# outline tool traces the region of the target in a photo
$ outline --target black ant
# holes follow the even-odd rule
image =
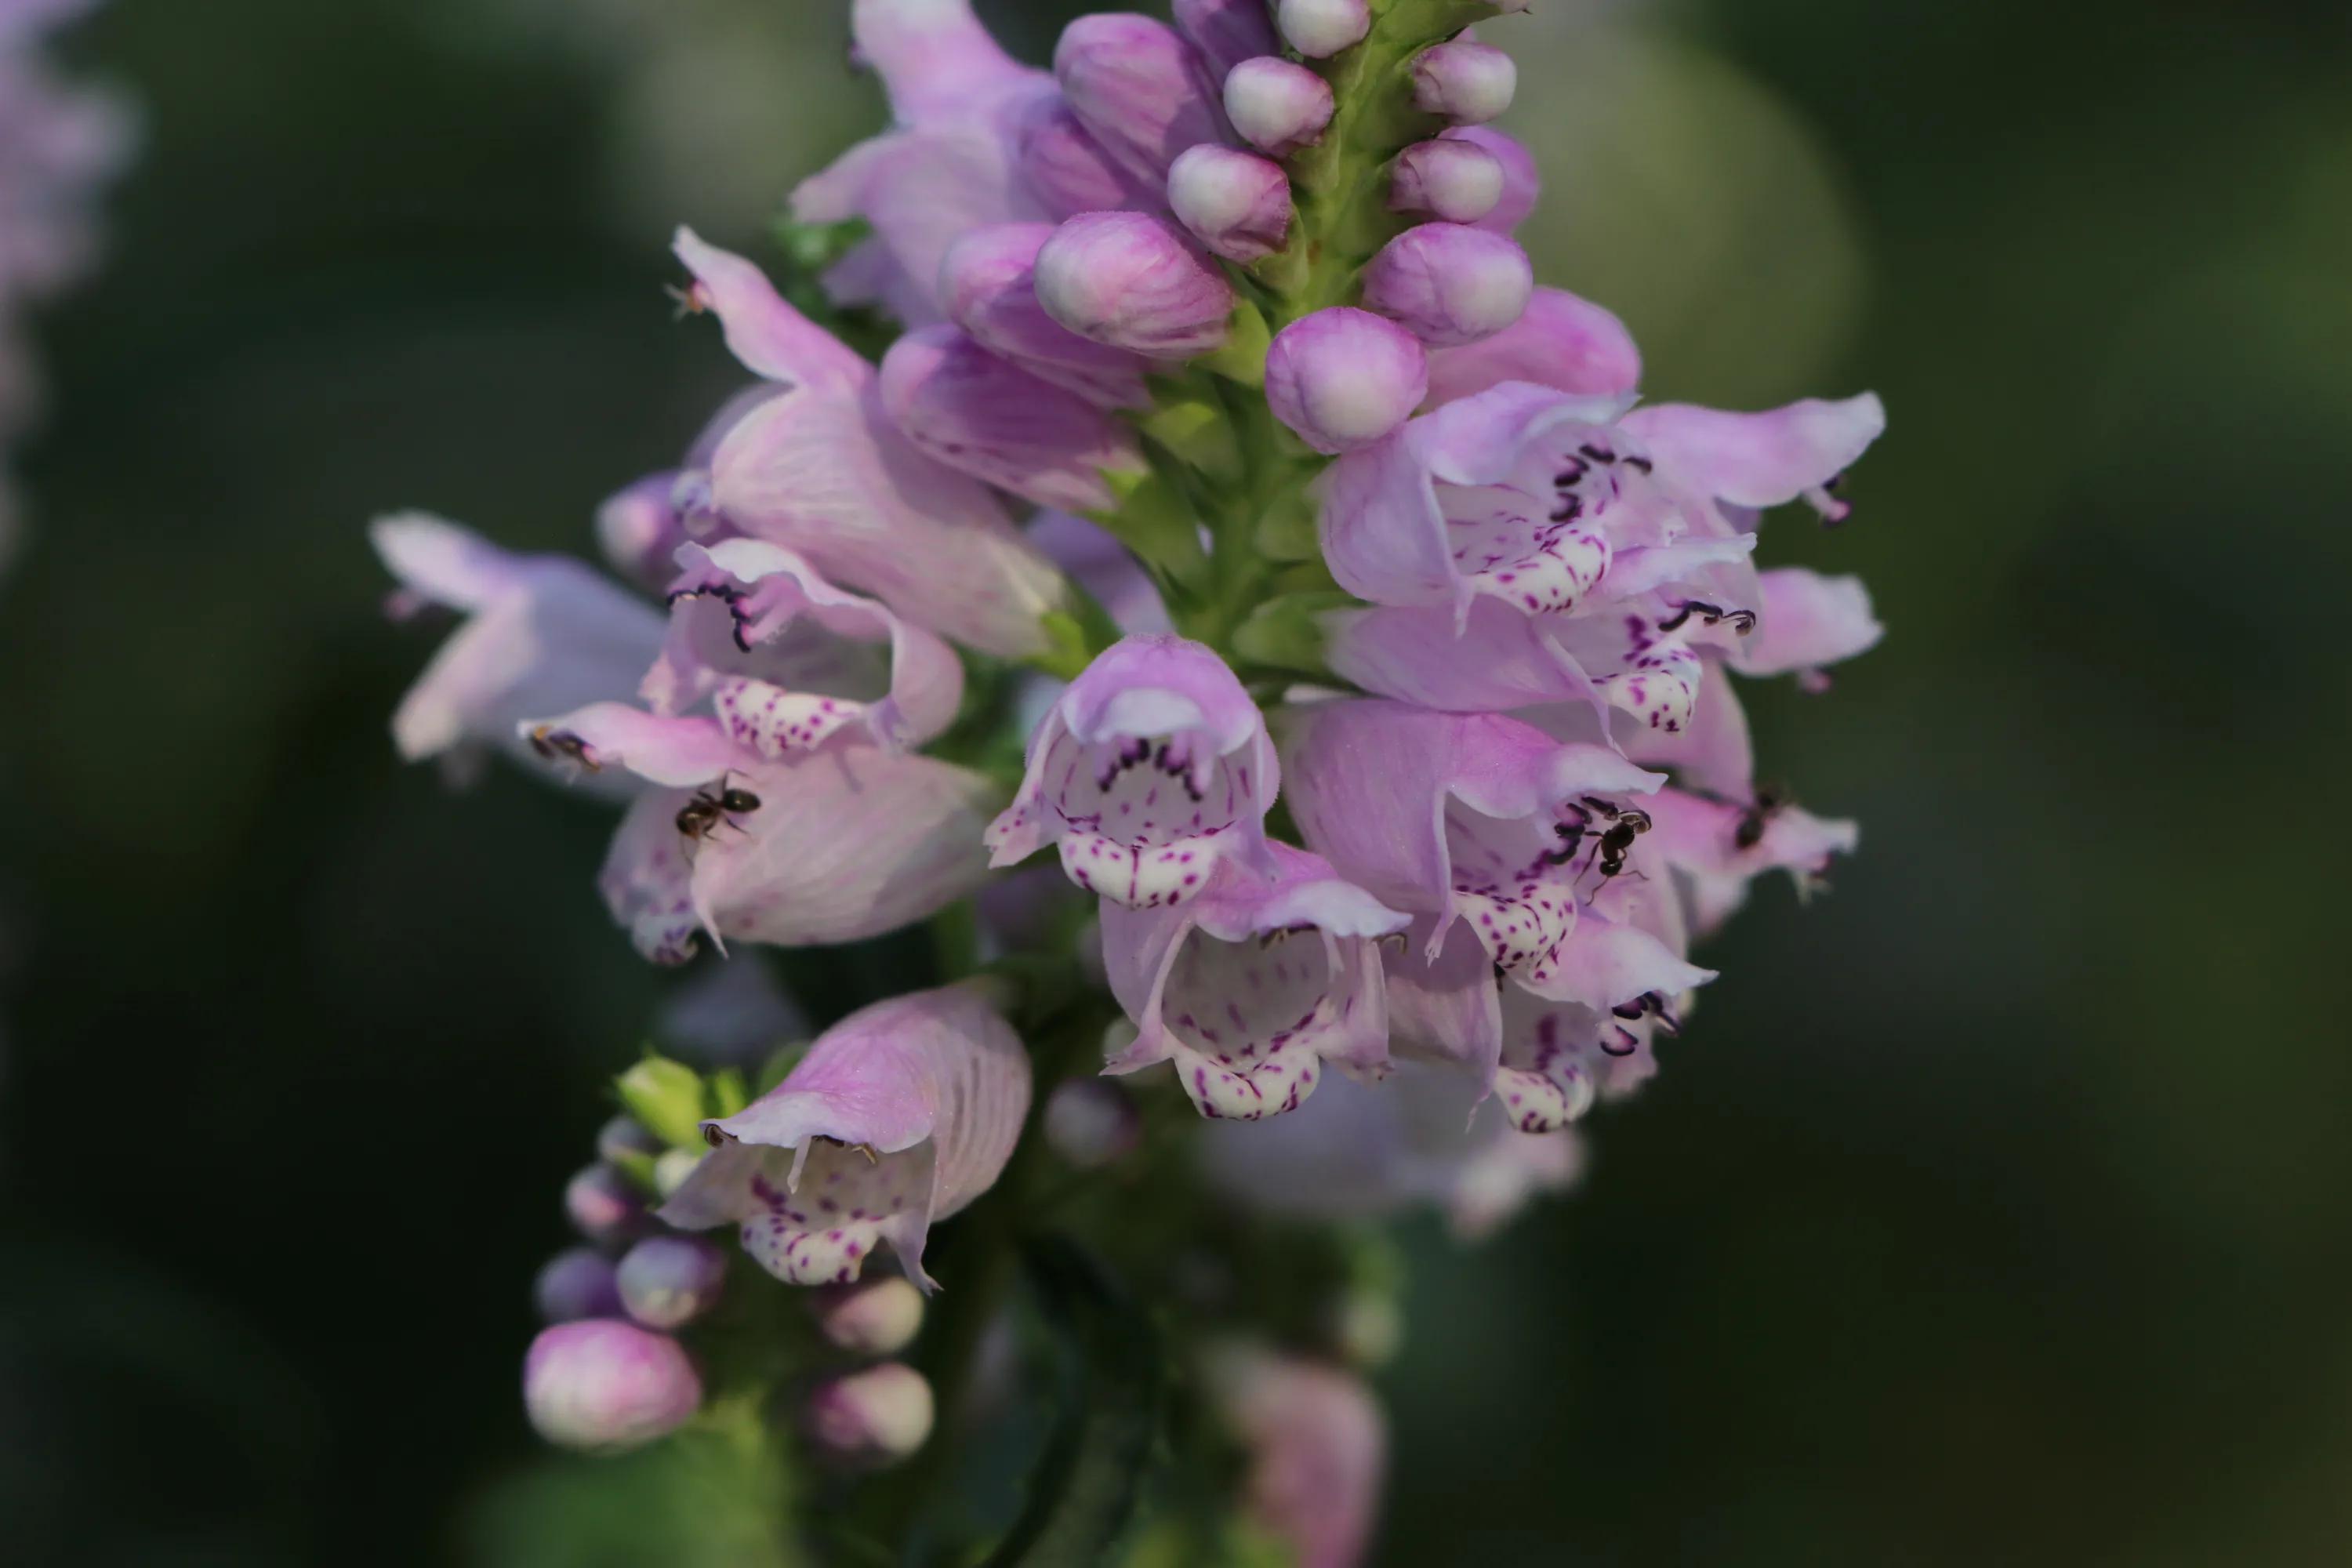
[[[1632,808],[1619,808],[1598,797],[1587,796],[1570,809],[1580,812],[1580,821],[1557,823],[1555,831],[1562,841],[1560,847],[1545,857],[1551,864],[1569,865],[1580,851],[1582,842],[1589,834],[1596,841],[1587,868],[1597,868],[1604,882],[1625,873],[1627,858],[1638,836],[1650,830],[1654,821],[1646,812]],[[1606,827],[1595,828],[1595,819],[1608,823]]]
[[[602,764],[594,760],[585,742],[577,734],[542,725],[533,730],[527,738],[534,752],[545,761],[567,760],[592,773],[600,772]]]
[[[1659,631],[1670,632],[1681,627],[1695,615],[1710,626],[1728,620],[1738,635],[1745,637],[1754,632],[1759,618],[1754,611],[1746,609],[1726,610],[1713,604],[1690,599],[1683,604],[1678,613],[1669,619],[1659,623]]]
[[[1752,803],[1740,817],[1735,829],[1734,839],[1736,848],[1741,851],[1752,849],[1760,842],[1772,817],[1792,802],[1787,791],[1778,785],[1765,785],[1757,788]]]
[[[699,790],[677,813],[675,819],[677,831],[688,839],[698,842],[708,838],[722,826],[735,826],[730,818],[757,811],[762,804],[760,796],[747,790],[727,786],[723,777],[719,788]]]

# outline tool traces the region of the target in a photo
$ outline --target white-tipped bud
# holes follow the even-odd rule
[[[1225,342],[1234,302],[1223,273],[1167,222],[1140,212],[1105,212],[1081,215],[1062,224],[1037,254],[1034,278],[1038,300],[1056,321],[1085,338],[1157,359],[1180,361],[1213,351]]]
[[[546,1440],[564,1447],[604,1451],[634,1447],[665,1435],[689,1420],[700,1405],[702,1390],[698,1373],[677,1341],[615,1319],[598,1319],[557,1325],[542,1331],[530,1347],[524,1371],[524,1404],[532,1425]]]
[[[1363,300],[1367,308],[1395,320],[1431,347],[1453,347],[1477,342],[1512,325],[1525,310],[1533,290],[1533,268],[1522,247],[1507,237],[1464,225],[1436,223],[1421,225],[1391,241],[1365,269]]]
[[[1407,420],[1426,395],[1428,366],[1422,342],[1398,324],[1368,311],[1343,307],[1317,311],[1286,327],[1272,340],[1265,365],[1265,396],[1274,414],[1312,448],[1328,454],[1346,452],[1376,443]]]
[[[1278,28],[1286,41],[1308,58],[1331,56],[1361,41],[1370,31],[1371,19],[1369,0],[1278,0],[1276,16]]]
[[[927,1380],[911,1367],[892,1361],[821,1384],[812,1393],[806,1409],[806,1426],[812,1443],[835,1458],[858,1466],[879,1467],[900,1462],[919,1449],[930,1435],[935,1416],[933,1393]]]
[[[627,1314],[644,1326],[672,1331],[705,1313],[717,1302],[727,1272],[725,1254],[708,1242],[683,1236],[656,1236],[637,1243],[622,1259],[615,1277],[620,1300]]]
[[[1428,215],[1452,223],[1475,224],[1493,211],[1504,195],[1505,171],[1500,160],[1486,149],[1467,141],[1441,138],[1411,145],[1399,155],[1393,167],[1391,203],[1393,211]]]
[[[1225,78],[1223,97],[1227,117],[1237,132],[1251,144],[1272,155],[1282,156],[1318,141],[1334,115],[1335,99],[1331,87],[1314,70],[1287,59],[1269,56],[1241,61]]]
[[[1416,105],[1461,124],[1478,124],[1493,120],[1509,109],[1516,89],[1516,65],[1508,55],[1486,46],[1458,40],[1434,46],[1416,58],[1412,67]]]
[[[841,1349],[861,1356],[886,1356],[898,1353],[913,1342],[924,1321],[925,1307],[921,1292],[902,1276],[845,1286],[823,1287],[813,1292],[811,1302],[819,1331],[829,1342]]]
[[[1246,264],[1279,251],[1287,237],[1293,215],[1289,182],[1281,165],[1266,158],[1230,147],[1203,142],[1181,154],[1170,170],[1167,195],[1172,214],[1209,249],[1230,260]]]

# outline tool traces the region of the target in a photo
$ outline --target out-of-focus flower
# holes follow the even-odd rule
[[[552,1258],[540,1270],[533,1286],[533,1300],[541,1319],[552,1325],[591,1318],[621,1316],[623,1310],[614,1263],[592,1247],[568,1248]]]
[[[1360,1379],[1339,1368],[1246,1345],[1227,1345],[1213,1352],[1207,1371],[1216,1403],[1252,1454],[1246,1486],[1248,1507],[1260,1524],[1290,1547],[1300,1568],[1355,1568],[1366,1552],[1378,1510],[1386,1458],[1386,1427],[1378,1405]]]
[[[904,1278],[889,1278],[841,1286],[821,1286],[812,1292],[811,1305],[820,1331],[828,1342],[840,1349],[869,1357],[897,1354],[913,1342],[920,1329],[926,1310],[922,1292]]]
[[[560,1447],[609,1452],[642,1446],[683,1426],[698,1409],[702,1394],[700,1380],[686,1352],[675,1340],[621,1320],[590,1319],[547,1328],[532,1342],[524,1364],[524,1393],[527,1413],[541,1436]]]
[[[929,1436],[934,1423],[935,1402],[929,1383],[910,1366],[887,1361],[870,1368],[824,1382],[810,1394],[803,1419],[812,1442],[835,1460],[859,1466],[881,1466],[895,1463],[915,1453]]]
[[[717,1247],[697,1238],[677,1236],[655,1236],[637,1242],[622,1258],[614,1275],[619,1298],[629,1317],[650,1329],[676,1330],[709,1311],[717,1300],[726,1275],[726,1258]]]
[[[659,1211],[663,1220],[688,1230],[736,1222],[746,1251],[775,1276],[795,1284],[844,1283],[857,1278],[877,1245],[887,1241],[909,1277],[929,1288],[921,1261],[927,1230],[986,1192],[1009,1158],[1032,1092],[1029,1062],[1018,1038],[978,987],[961,985],[901,997],[862,1009],[824,1033],[778,1087],[736,1115],[705,1124],[716,1150]]]

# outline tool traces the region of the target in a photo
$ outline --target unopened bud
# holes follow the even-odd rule
[[[925,1377],[901,1363],[887,1362],[863,1371],[826,1382],[812,1392],[806,1410],[807,1429],[814,1444],[839,1459],[867,1466],[884,1466],[905,1459],[921,1447],[931,1432],[935,1415],[932,1391]]]
[[[642,1194],[617,1168],[598,1163],[583,1169],[568,1182],[563,1197],[566,1215],[576,1230],[588,1240],[603,1243],[620,1238],[641,1223],[646,1206]]]
[[[1420,226],[1391,240],[1365,269],[1363,298],[1366,307],[1398,321],[1433,348],[1472,343],[1510,326],[1523,313],[1533,289],[1533,268],[1524,250],[1509,237],[1464,225],[1435,223]]]
[[[885,1356],[898,1353],[912,1342],[921,1327],[926,1308],[920,1291],[904,1277],[893,1277],[849,1285],[822,1287],[810,1294],[819,1331],[829,1342],[843,1350],[863,1356]]]
[[[1142,181],[1129,174],[1079,121],[1066,101],[1055,96],[1044,101],[1023,121],[1016,135],[1019,164],[1024,182],[1047,212],[1057,219],[1089,212],[1150,205],[1154,182]]]
[[[623,1310],[613,1263],[595,1249],[584,1247],[567,1249],[548,1261],[537,1275],[532,1291],[539,1316],[551,1325],[593,1318],[619,1316]]]
[[[1212,74],[1220,79],[1243,59],[1276,53],[1281,46],[1270,21],[1265,0],[1173,0],[1172,12],[1177,26],[1207,63]]]
[[[1448,222],[1470,224],[1486,217],[1502,199],[1505,183],[1504,166],[1490,152],[1467,142],[1443,137],[1409,146],[1397,157],[1392,173],[1391,207],[1399,212],[1425,214]]]
[[[1265,395],[1272,411],[1309,446],[1329,455],[1374,444],[1407,420],[1426,395],[1427,360],[1420,341],[1397,324],[1368,311],[1342,307],[1318,311],[1291,324],[1275,337],[1265,362]]]
[[[1496,48],[1471,42],[1457,40],[1434,46],[1415,58],[1412,67],[1416,105],[1425,111],[1445,117],[1460,124],[1479,124],[1495,119],[1509,108],[1516,89],[1516,66],[1510,56]]]
[[[1500,199],[1485,216],[1477,220],[1477,226],[1499,233],[1512,233],[1534,209],[1540,193],[1540,176],[1532,153],[1517,139],[1487,126],[1459,126],[1442,132],[1441,141],[1456,141],[1480,147],[1496,158],[1503,174]]]
[[[1335,102],[1332,88],[1318,73],[1297,63],[1271,55],[1245,60],[1235,66],[1224,79],[1223,98],[1229,121],[1250,144],[1278,157],[1318,141],[1334,115]]]
[[[1369,0],[1279,0],[1276,20],[1284,38],[1307,58],[1321,58],[1335,54],[1362,40],[1370,31],[1371,18]]]
[[[1055,50],[1054,72],[1076,117],[1119,165],[1141,180],[1161,179],[1177,154],[1192,145],[1221,139],[1223,128],[1199,61],[1181,37],[1163,23],[1130,12],[1082,16],[1066,27]]]
[[[656,1194],[665,1200],[673,1195],[699,1165],[708,1153],[707,1150],[674,1149],[666,1152],[656,1159],[653,1173]]]
[[[941,264],[940,295],[949,317],[985,348],[1037,375],[1102,407],[1143,407],[1151,401],[1143,378],[1149,363],[1138,356],[1078,336],[1051,318],[1036,298],[1034,269],[1037,254],[1055,230],[1047,224],[990,225],[967,232],[950,247]]]
[[[635,1244],[623,1258],[616,1271],[616,1284],[622,1304],[629,1316],[646,1327],[663,1330],[676,1329],[708,1311],[718,1300],[726,1275],[726,1256],[707,1241],[683,1236],[656,1236]]]
[[[1109,509],[1116,499],[1103,474],[1141,470],[1143,458],[1134,431],[1091,403],[990,353],[960,328],[945,324],[915,330],[899,338],[883,359],[878,382],[882,404],[908,441],[935,459],[1042,506],[1075,511]]]
[[[524,1405],[532,1425],[546,1440],[564,1447],[607,1451],[637,1447],[676,1429],[694,1415],[701,1401],[701,1382],[687,1354],[675,1340],[615,1319],[598,1319],[562,1324],[543,1331],[530,1346],[524,1371]]]
[[[1276,253],[1286,240],[1293,214],[1288,178],[1280,164],[1252,153],[1216,144],[1201,144],[1181,153],[1169,171],[1168,197],[1172,214],[1205,246],[1225,258],[1244,264]]]
[[[1056,321],[1085,338],[1161,360],[1183,360],[1215,350],[1225,342],[1234,298],[1223,276],[1165,221],[1139,212],[1105,212],[1081,215],[1061,225],[1037,255],[1034,282],[1039,300]]]

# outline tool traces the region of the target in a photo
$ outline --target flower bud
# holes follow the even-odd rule
[[[1467,142],[1443,137],[1407,147],[1398,157],[1393,167],[1390,205],[1393,211],[1426,214],[1452,223],[1473,224],[1487,216],[1503,198],[1506,174],[1500,161],[1485,149]]]
[[[1243,59],[1276,53],[1281,46],[1270,22],[1265,0],[1174,0],[1172,11],[1176,26],[1207,63],[1212,74],[1220,79]]]
[[[822,1384],[811,1395],[806,1411],[807,1430],[813,1442],[836,1458],[863,1465],[884,1466],[902,1460],[919,1449],[931,1432],[935,1405],[929,1384],[919,1373],[902,1363],[887,1361],[866,1370]]]
[[[902,434],[929,457],[1043,506],[1077,511],[1110,508],[1116,500],[1103,473],[1140,470],[1144,462],[1133,431],[1094,405],[990,353],[959,328],[942,324],[905,333],[886,354],[877,379],[882,404]]]
[[[1023,121],[1016,133],[1017,158],[1023,179],[1036,200],[1057,220],[1083,213],[1155,204],[1150,185],[1129,174],[1085,128],[1058,94],[1044,102]]]
[[[532,1425],[547,1441],[572,1449],[614,1450],[640,1446],[676,1429],[693,1415],[701,1401],[701,1381],[677,1342],[619,1320],[599,1319],[562,1324],[542,1331],[529,1348],[524,1372],[524,1405]]]
[[[623,1309],[612,1262],[593,1248],[580,1247],[567,1249],[548,1261],[537,1275],[533,1289],[535,1305],[542,1321],[551,1324],[593,1318],[620,1316]]]
[[[1415,102],[1423,110],[1466,125],[1483,123],[1502,114],[1510,106],[1516,87],[1516,65],[1509,55],[1487,46],[1458,40],[1437,45],[1422,53],[1412,64]]]
[[[1080,1078],[1064,1081],[1048,1099],[1043,1128],[1049,1147],[1076,1167],[1088,1171],[1111,1164],[1133,1151],[1140,1138],[1141,1119],[1130,1097],[1118,1085],[1100,1078]]]
[[[1421,342],[1402,328],[1378,315],[1349,307],[1318,311],[1289,325],[1273,340],[1265,364],[1265,395],[1274,414],[1312,447],[1327,454],[1341,453],[1375,443],[1403,423],[1424,398],[1428,363]]]
[[[1279,0],[1276,19],[1284,38],[1307,58],[1321,58],[1335,54],[1362,40],[1370,29],[1370,14],[1368,0]]]
[[[1441,141],[1457,141],[1483,148],[1498,161],[1503,176],[1500,199],[1484,217],[1476,220],[1477,226],[1499,233],[1512,233],[1534,209],[1539,196],[1540,180],[1535,159],[1526,145],[1508,134],[1486,126],[1455,127],[1442,133]]]
[[[684,1236],[667,1235],[650,1237],[635,1245],[621,1261],[614,1276],[621,1302],[629,1316],[646,1328],[673,1331],[704,1313],[715,1304],[723,1284],[727,1267],[725,1256],[709,1243]]]
[[[820,1332],[833,1345],[859,1356],[886,1356],[898,1353],[913,1342],[923,1322],[924,1304],[920,1291],[902,1276],[845,1286],[822,1287],[812,1292],[812,1303]]]
[[[1234,298],[1224,278],[1168,224],[1149,215],[1129,212],[1083,214],[1063,224],[1041,249],[1035,266],[1035,289],[1040,302],[1056,321],[1085,338],[1163,360],[1183,360],[1214,350],[1224,342]]]
[[[665,471],[640,479],[611,496],[599,508],[594,521],[599,542],[607,562],[625,576],[654,587],[664,586],[675,574],[675,551],[688,540],[684,524],[672,502],[677,475]]]
[[[1265,158],[1222,145],[1204,143],[1186,150],[1170,168],[1168,200],[1174,216],[1212,251],[1233,261],[1247,263],[1276,252],[1287,237],[1293,213],[1288,178],[1280,165]]]
[[[1222,98],[1230,122],[1246,141],[1268,153],[1279,157],[1318,140],[1335,112],[1333,89],[1315,71],[1287,59],[1268,56],[1242,61],[1226,76]]]
[[[616,1240],[641,1222],[645,1207],[643,1196],[618,1169],[600,1163],[582,1169],[566,1185],[563,1199],[566,1215],[576,1230],[588,1240],[600,1243]]]
[[[1035,256],[1055,230],[1047,224],[990,225],[968,232],[950,247],[942,262],[939,293],[949,317],[984,347],[1036,375],[1103,407],[1143,407],[1151,400],[1143,378],[1149,363],[1133,354],[1084,339],[1054,321],[1037,300],[1034,286]]]
[[[1178,153],[1195,143],[1222,140],[1223,129],[1213,98],[1195,56],[1174,30],[1156,20],[1129,12],[1082,16],[1065,28],[1054,54],[1054,71],[1074,114],[1110,156],[1130,174],[1148,181],[1160,178]]]
[[[1433,348],[1473,343],[1511,325],[1524,310],[1533,289],[1533,268],[1525,252],[1507,237],[1457,224],[1433,223],[1420,226],[1391,240],[1365,269],[1363,300],[1367,308],[1395,319]]]
[[[599,1131],[595,1143],[599,1160],[616,1164],[635,1156],[656,1154],[663,1148],[659,1141],[635,1119],[626,1114],[618,1114],[607,1121]],[[676,568],[673,562],[670,575],[675,579]]]

